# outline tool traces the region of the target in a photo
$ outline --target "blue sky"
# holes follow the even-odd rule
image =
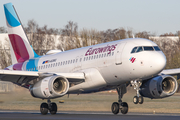
[[[134,32],[145,31],[143,30],[149,31],[158,35],[165,33],[173,32],[174,33],[180,29],[180,0],[0,0],[0,26],[6,26],[5,21],[3,4],[11,2],[13,3],[23,24],[27,24],[27,20],[34,19],[41,27],[44,25],[48,25],[48,27],[57,28],[63,28],[67,23],[67,21],[72,21],[77,22],[80,30],[84,28],[102,30],[113,29],[121,27],[128,28],[132,28]]]

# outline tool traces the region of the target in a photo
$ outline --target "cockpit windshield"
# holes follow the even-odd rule
[[[131,52],[132,53],[137,53],[143,51],[161,51],[159,47],[157,46],[136,46],[138,47],[134,47]]]

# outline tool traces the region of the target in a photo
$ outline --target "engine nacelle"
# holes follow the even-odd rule
[[[44,99],[50,99],[64,96],[68,91],[69,89],[69,83],[67,79],[65,77],[61,76],[53,75],[54,76],[46,77],[43,79],[39,81],[30,88],[31,95],[34,97]]]
[[[140,96],[147,97],[152,99],[165,98],[163,97],[168,97],[174,94],[176,91],[178,87],[178,84],[175,78],[169,75],[162,75],[155,77],[151,79],[144,81],[143,82],[140,88],[139,93],[142,95]]]

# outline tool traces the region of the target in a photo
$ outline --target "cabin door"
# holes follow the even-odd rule
[[[122,63],[122,54],[124,47],[126,43],[124,42],[125,43],[120,43],[118,46],[118,48],[115,55],[116,55],[115,58],[115,64],[117,65],[121,65]]]

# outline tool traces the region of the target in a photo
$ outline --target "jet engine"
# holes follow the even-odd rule
[[[43,79],[37,82],[37,83],[30,87],[30,92],[33,97],[44,99],[50,99],[64,96],[68,91],[69,89],[69,84],[68,80],[64,77],[62,76],[54,75],[52,76],[43,78]]]
[[[147,97],[153,99],[155,99],[167,97],[173,95],[176,91],[178,87],[178,84],[175,78],[169,75],[160,75],[158,76],[153,78],[142,82],[142,84],[140,88],[139,93],[142,95],[140,96]]]

